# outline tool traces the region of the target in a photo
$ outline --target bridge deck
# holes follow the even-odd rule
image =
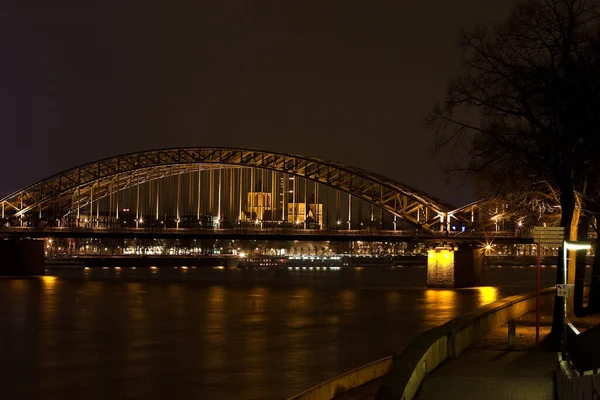
[[[90,238],[206,238],[233,239],[284,240],[345,241],[383,241],[406,242],[486,242],[492,239],[498,244],[533,244],[532,237],[516,236],[512,232],[472,233],[459,232],[432,234],[419,234],[413,231],[344,230],[281,229],[277,228],[237,229],[203,229],[167,228],[161,229],[147,228],[32,228],[10,227],[12,228],[0,228],[0,236],[20,238],[28,237],[35,238],[53,237]]]

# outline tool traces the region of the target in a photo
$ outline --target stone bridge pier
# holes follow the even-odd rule
[[[482,282],[483,266],[483,250],[472,245],[462,245],[458,248],[446,246],[441,246],[428,251],[427,274],[427,287],[455,288],[459,288],[479,286]]]

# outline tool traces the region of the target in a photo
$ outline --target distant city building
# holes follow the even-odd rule
[[[247,202],[246,217],[253,221],[257,220],[262,221],[268,221],[272,220],[272,194],[269,192],[248,192],[247,197]]]
[[[292,223],[296,223],[303,224],[305,221],[309,223],[316,223],[321,226],[323,221],[323,205],[321,204],[290,203],[289,203],[288,202],[287,213],[287,222]]]

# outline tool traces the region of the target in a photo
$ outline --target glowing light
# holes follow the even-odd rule
[[[145,221],[144,220],[141,216],[139,219],[139,223],[141,224]]]
[[[493,252],[495,251],[493,242],[487,242],[484,244],[482,244],[482,250],[481,250],[485,255],[489,255]]]
[[[342,222],[339,220],[337,221],[337,225],[341,225]]]
[[[53,239],[52,238],[48,238],[47,241],[49,245],[52,245],[53,241]]]
[[[480,287],[476,289],[479,291],[479,305],[482,306],[490,303],[496,301],[498,296],[498,292],[497,288],[487,286],[489,287]]]
[[[257,219],[255,222],[255,225],[259,225],[260,223],[261,222]]]
[[[591,245],[589,244],[582,244],[566,242],[565,240],[564,244],[566,249],[573,250],[586,250],[591,248]]]
[[[519,220],[518,223],[518,227],[522,227],[523,225],[523,224],[522,220]]]
[[[44,284],[50,286],[51,286],[55,285],[57,281],[57,277],[53,276],[48,276],[46,275],[41,277]]]

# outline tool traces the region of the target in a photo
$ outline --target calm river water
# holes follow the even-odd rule
[[[155,272],[145,269],[130,270],[48,271],[49,276],[29,279],[0,279],[0,399],[117,399],[134,398],[157,399],[283,399],[348,370],[388,355],[404,346],[418,333],[441,324],[455,316],[505,296],[534,289],[535,267],[486,267],[485,287],[459,290],[425,289],[425,267],[406,267],[389,269],[370,268],[327,271],[180,269],[162,268]],[[548,286],[554,279],[556,268],[543,268],[543,279]]]

